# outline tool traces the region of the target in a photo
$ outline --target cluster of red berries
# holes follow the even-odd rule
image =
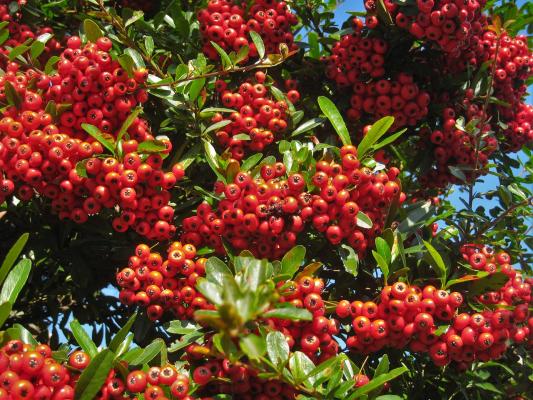
[[[266,400],[270,399],[285,400],[294,400],[298,392],[293,387],[278,380],[267,380],[259,378],[257,372],[250,365],[239,362],[232,363],[229,359],[206,359],[205,354],[213,344],[207,342],[207,346],[203,346],[195,344],[191,345],[186,348],[186,358],[191,365],[191,377],[193,382],[199,386],[195,394],[206,400],[219,394],[231,394],[233,399],[240,400]]]
[[[41,344],[34,347],[26,344],[19,340],[10,340],[0,351],[0,400],[73,400],[76,386],[80,375],[90,362],[90,356],[81,350],[71,352],[66,365],[55,360],[52,356],[52,351],[49,346]],[[145,399],[169,399],[164,395],[168,391],[171,399],[188,400],[193,398],[188,396],[189,388],[189,378],[181,374],[171,365],[160,367],[152,367],[147,371],[135,370],[129,373],[125,381],[113,368],[109,373],[105,382],[95,398],[101,400],[124,399],[126,395],[143,394]]]
[[[19,105],[7,108],[0,123],[0,172],[3,176],[0,185],[0,201],[15,193],[20,200],[29,201],[36,193],[51,200],[52,209],[62,218],[67,218],[79,223],[85,222],[89,215],[99,214],[103,209],[119,209],[113,223],[114,230],[123,232],[130,228],[142,235],[156,239],[167,239],[174,233],[173,210],[169,205],[170,191],[184,175],[184,169],[177,163],[170,172],[163,172],[163,157],[159,154],[144,155],[138,152],[140,142],[154,139],[145,121],[137,117],[129,127],[122,145],[123,157],[110,156],[103,159],[103,146],[81,128],[81,124],[86,123],[97,126],[105,134],[116,134],[134,106],[146,101],[146,92],[138,86],[145,84],[146,70],[136,70],[133,79],[110,57],[111,40],[101,37],[96,44],[89,43],[82,47],[80,37],[70,37],[58,65],[58,73],[50,76],[40,74],[31,69],[21,73],[16,63],[8,63],[6,74],[0,78],[0,86],[11,83],[21,100]],[[63,112],[56,122],[45,110],[50,101],[73,104],[72,110]],[[163,140],[166,147],[163,153],[171,152],[171,141]],[[6,89],[0,92],[0,100],[6,100],[9,94]],[[30,81],[35,81],[36,90],[28,89]],[[78,165],[83,165],[84,174],[77,170]]]
[[[463,301],[462,295],[457,292],[449,293],[443,290],[438,290],[431,286],[426,286],[423,290],[416,286],[410,286],[402,282],[397,282],[391,286],[387,286],[382,290],[379,305],[372,301],[363,302],[342,300],[337,305],[336,312],[339,317],[352,319],[353,335],[348,337],[346,344],[352,350],[364,353],[376,352],[387,346],[403,349],[411,342],[411,347],[417,351],[428,351],[430,346],[436,342],[437,338],[434,334],[436,327],[436,319],[443,321],[451,321],[456,311]],[[429,354],[433,357],[431,350]]]
[[[349,86],[361,81],[366,81],[370,78],[377,79],[382,78],[385,74],[385,56],[389,48],[388,44],[384,39],[377,37],[364,37],[361,33],[362,24],[360,19],[356,18],[353,21],[354,33],[342,36],[340,40],[335,43],[332,49],[332,55],[325,59],[328,65],[326,69],[326,76],[330,79],[335,80],[340,87]]]
[[[244,2],[239,4],[228,0],[210,0],[206,9],[198,11],[198,20],[200,24],[200,30],[204,42],[203,53],[213,60],[219,60],[219,54],[211,44],[213,41],[228,53],[232,51],[237,52],[244,46],[249,46],[249,55],[240,63],[246,63],[248,59],[258,58],[258,52],[250,36],[251,31],[258,33],[262,38],[267,54],[278,54],[280,44],[286,45],[289,50],[294,50],[298,47],[294,44],[294,38],[290,28],[298,23],[297,17],[290,11],[286,2],[277,0],[255,0],[249,5]]]
[[[173,242],[168,248],[165,260],[159,253],[152,252],[147,245],[141,244],[136,247],[135,254],[129,258],[128,266],[120,271],[116,276],[117,282],[121,289],[119,297],[122,302],[127,305],[137,305],[147,308],[147,315],[152,320],[159,320],[167,309],[180,319],[192,319],[194,311],[201,309],[207,309],[211,308],[204,297],[195,289],[197,278],[205,275],[205,258],[196,258],[196,248],[190,244],[183,244],[179,242]]]
[[[371,82],[358,82],[353,85],[353,94],[350,100],[350,107],[347,111],[347,118],[351,121],[355,122],[364,117],[370,121],[374,121],[385,116],[392,115],[395,119],[393,128],[400,128],[406,126],[414,126],[427,116],[430,102],[430,95],[425,91],[420,89],[418,85],[414,81],[412,76],[406,73],[400,73],[396,77],[387,79],[382,79]]]
[[[277,285],[281,296],[278,302],[282,303],[286,302],[298,308],[305,308],[313,315],[312,321],[293,321],[282,319],[271,319],[265,322],[272,328],[283,333],[287,340],[289,346],[292,351],[299,350],[306,354],[316,365],[336,355],[339,350],[339,346],[333,336],[339,334],[339,327],[337,319],[325,317],[325,305],[322,296],[324,288],[324,283],[323,279],[304,276],[299,278],[297,282],[293,281],[281,282]]]
[[[129,372],[125,380],[113,368],[109,373],[106,380],[97,397],[98,400],[109,400],[131,398],[141,398],[133,396],[144,396],[143,398],[147,400],[167,400],[171,399],[184,400],[191,400],[194,398],[189,395],[189,377],[178,372],[171,364],[161,367],[152,367],[147,370],[136,370]]]
[[[523,35],[512,37],[503,31],[499,38],[493,31],[486,30],[474,51],[476,55],[475,61],[482,63],[488,60],[496,60],[496,66],[493,86],[494,90],[494,97],[508,104],[494,106],[502,121],[507,124],[511,124],[512,128],[503,130],[505,137],[505,148],[516,152],[522,145],[533,142],[533,131],[530,127],[533,123],[533,116],[531,112],[531,106],[524,103],[522,99],[527,91],[526,81],[533,75],[533,53],[528,49],[527,38]]]
[[[79,37],[73,36],[67,40],[67,48],[61,53],[57,68],[57,74],[38,76],[36,86],[43,91],[44,103],[52,100],[59,104],[65,103],[73,105],[71,110],[63,112],[60,117],[59,131],[75,137],[86,138],[86,134],[81,127],[84,122],[96,126],[101,132],[115,135],[132,110],[137,106],[147,101],[149,95],[142,87],[146,81],[148,74],[147,69],[137,69],[131,77],[109,53],[112,47],[112,41],[106,37],[101,37],[94,43],[89,42],[84,45]],[[127,131],[130,137],[141,142],[151,136],[146,124],[138,124]]]
[[[437,47],[445,53],[454,57],[459,57],[461,51],[467,47],[473,37],[481,32],[483,23],[487,18],[481,13],[486,0],[472,0],[468,1],[460,0],[416,0],[414,7],[410,3],[408,7],[390,0],[385,0],[384,4],[398,27],[409,31],[411,35],[417,39],[422,40]],[[377,13],[377,0],[365,0],[365,8],[372,13]]]
[[[9,400],[37,399],[42,400],[52,399],[63,400],[74,399],[74,386],[79,375],[56,360],[52,356],[52,351],[48,345],[40,344],[34,347],[26,344],[19,340],[10,340],[0,351],[0,400]],[[71,367],[75,368],[79,365],[73,352]]]
[[[507,127],[503,132],[507,140],[505,144],[511,151],[519,151],[521,147],[533,142],[533,105],[523,103],[519,103],[517,107],[514,109],[515,113],[512,119],[507,122],[506,121]]]
[[[226,81],[220,80],[216,81],[216,88],[223,106],[239,110],[230,114],[229,119],[232,122],[216,132],[216,136],[221,146],[229,149],[233,158],[239,161],[243,159],[246,150],[260,152],[270,144],[286,130],[288,121],[288,104],[283,100],[277,101],[271,96],[269,86],[264,85],[266,76],[263,72],[256,72],[254,80],[248,80],[240,85],[237,91],[228,90]],[[301,96],[296,89],[296,81],[289,80],[285,83],[288,88],[287,97],[292,103],[296,103]],[[225,118],[218,112],[212,119],[213,123],[221,122]]]
[[[449,182],[456,183],[461,183],[458,177],[452,174],[449,168],[451,166],[466,166],[473,170],[477,165],[477,171],[471,172],[466,168],[464,172],[466,179],[474,179],[474,174],[482,172],[483,167],[487,164],[490,156],[498,148],[498,142],[496,138],[491,132],[491,127],[488,123],[478,124],[479,133],[475,135],[465,131],[463,127],[457,126],[459,116],[463,113],[465,124],[475,119],[479,121],[483,119],[483,108],[472,101],[473,91],[468,89],[461,107],[455,108],[447,107],[442,110],[440,129],[431,130],[424,128],[419,130],[421,139],[420,143],[424,148],[432,144],[435,163],[433,169],[420,179],[421,184],[430,187],[445,187]],[[477,139],[483,134],[483,140]]]
[[[498,324],[494,321],[507,312],[500,310],[494,313],[490,311],[472,314],[464,313],[455,315],[463,300],[463,296],[457,292],[448,293],[444,290],[438,290],[433,286],[427,286],[422,289],[416,286],[409,286],[401,281],[387,287],[381,291],[381,303],[355,301],[351,303],[345,300],[338,303],[336,313],[341,318],[353,318],[353,336],[349,336],[346,342],[348,348],[365,354],[379,350],[386,346],[402,349],[408,346],[412,352],[427,353],[436,365],[443,366],[452,361],[460,363],[469,363],[475,360],[486,361],[500,357],[505,351],[507,347],[505,343],[509,336],[505,323]],[[451,325],[444,334],[436,335],[437,323]],[[507,318],[507,325],[511,321]]]
[[[523,322],[527,318],[528,306],[532,300],[531,286],[532,280],[531,278],[524,279],[521,273],[512,267],[512,260],[508,253],[504,252],[496,252],[491,248],[486,246],[475,244],[469,244],[462,246],[461,251],[463,257],[469,264],[474,269],[488,272],[490,274],[501,272],[508,276],[509,280],[497,291],[486,292],[479,297],[479,301],[485,304],[489,304],[505,306],[517,306],[514,310],[514,322]]]
[[[286,174],[286,166],[281,162],[262,166],[259,177],[254,179],[250,173],[240,171],[235,177],[233,182],[226,185],[218,181],[214,191],[225,196],[214,210],[206,201],[197,207],[197,215],[183,219],[183,241],[198,246],[207,244],[220,253],[225,253],[222,238],[226,239],[237,250],[250,249],[257,257],[280,258],[295,245],[298,236],[309,223],[319,232],[324,234],[330,243],[336,245],[345,240],[359,253],[363,254],[376,236],[380,234],[388,207],[397,195],[402,202],[405,197],[401,195],[398,180],[399,170],[394,167],[374,173],[366,167],[360,167],[355,146],[344,146],[340,150],[342,160],[340,164],[323,160],[316,163],[316,171],[309,181],[315,188],[314,193],[307,191],[307,182],[301,173]],[[366,214],[373,223],[372,228],[359,228],[358,215],[360,211]]]
[[[355,17],[352,21],[354,33],[342,36],[340,40],[334,45],[331,56],[323,59],[328,63],[326,70],[326,76],[330,79],[335,80],[340,87],[351,87],[353,92],[350,101],[350,106],[346,114],[348,119],[354,123],[363,119],[370,122],[385,116],[391,115],[395,117],[394,128],[400,128],[408,125],[414,126],[427,116],[430,97],[428,93],[420,88],[414,80],[412,75],[403,72],[389,76],[385,68],[385,58],[389,45],[383,38],[373,36],[365,37],[362,33],[363,22]]]

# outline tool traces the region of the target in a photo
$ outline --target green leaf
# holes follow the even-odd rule
[[[81,177],[88,178],[88,176],[86,168],[87,160],[83,160],[79,162],[78,162],[75,167],[76,174]]]
[[[34,41],[30,47],[30,53],[31,59],[35,61],[41,55],[45,48],[45,43],[38,41]]]
[[[30,46],[29,46],[22,44],[18,46],[17,46],[11,50],[8,56],[9,60],[12,61],[26,52],[30,49]]]
[[[475,386],[480,388],[483,390],[499,394],[503,394],[504,393],[500,390],[493,384],[489,382],[475,382],[474,384]]]
[[[0,293],[0,304],[6,302],[11,302],[9,303],[14,304],[20,292],[24,286],[29,276],[31,270],[32,264],[31,260],[27,259],[23,259],[17,263],[9,273],[2,286]]]
[[[38,343],[30,332],[21,325],[19,324],[15,324],[11,327],[5,331],[10,339],[16,339],[20,340],[24,343],[33,345],[37,347]]]
[[[374,372],[374,378],[378,377],[378,376],[388,372],[389,370],[390,364],[389,359],[387,354],[384,354]]]
[[[339,136],[343,145],[350,145],[351,141],[349,133],[345,123],[342,116],[337,108],[333,102],[328,98],[321,95],[318,99],[318,103],[321,110],[324,115],[328,118],[335,130]]]
[[[378,253],[374,250],[372,250],[372,253],[381,271],[384,278],[385,283],[387,283],[389,274],[389,266],[385,259]]]
[[[267,352],[270,360],[274,365],[278,371],[282,371],[287,362],[289,358],[289,346],[285,337],[280,331],[269,332],[266,339],[267,345]]]
[[[291,137],[294,137],[303,133],[311,130],[323,124],[326,119],[318,117],[309,120],[302,124],[296,129],[292,132]]]
[[[223,68],[225,70],[232,67],[233,65],[231,60],[229,56],[223,48],[218,45],[218,44],[212,41],[210,43],[217,52],[220,55]]]
[[[248,358],[256,360],[263,356],[266,352],[266,344],[265,339],[261,337],[254,334],[249,335],[244,337],[240,340],[239,344],[241,349]]]
[[[133,24],[137,21],[144,17],[144,12],[140,10],[136,10],[132,13],[134,14],[125,22],[124,26],[127,27]]]
[[[368,393],[375,389],[380,387],[386,382],[396,378],[397,377],[408,371],[408,369],[406,366],[402,366],[391,371],[385,374],[382,374],[369,382],[365,385],[358,388],[353,394],[353,398],[358,398],[363,395]]]
[[[189,100],[190,102],[194,102],[198,97],[204,87],[206,82],[206,78],[200,78],[192,81],[189,92]]]
[[[244,45],[246,46],[241,47],[238,52],[234,58],[234,64],[238,64],[244,60],[248,55],[250,51],[250,50],[249,46],[248,46]],[[233,55],[234,53],[235,52],[230,53]]]
[[[313,318],[311,313],[306,309],[292,306],[290,307],[286,307],[276,308],[268,311],[262,314],[263,317],[268,318],[274,318],[290,320],[297,321],[311,321]]]
[[[379,396],[374,400],[401,400],[404,398],[397,395],[393,395],[387,394],[389,395],[383,395]]]
[[[130,56],[133,61],[135,67],[138,69],[146,67],[145,63],[143,59],[143,58],[139,52],[131,48],[125,48],[124,53]]]
[[[124,136],[129,128],[142,111],[141,107],[136,107],[133,111],[123,123],[118,134],[117,138],[117,142],[119,142]]]
[[[379,237],[375,239],[376,249],[379,254],[384,258],[388,265],[389,263],[390,265],[392,259],[391,250],[387,242],[383,238]]]
[[[359,159],[363,159],[365,155],[371,148],[388,130],[392,126],[394,122],[394,117],[388,116],[379,120],[375,123],[371,127],[358,146],[357,151]]]
[[[149,140],[142,142],[138,145],[137,152],[140,153],[158,153],[162,152],[166,150],[166,146],[165,145],[162,141],[156,139],[154,140]]]
[[[298,245],[294,247],[289,251],[285,254],[281,262],[282,264],[281,274],[289,275],[292,278],[302,265],[305,259],[306,250],[304,246]]]
[[[117,351],[121,343],[125,340],[128,335],[133,324],[134,323],[138,313],[134,313],[129,319],[126,323],[115,335],[112,339],[108,346],[111,351]]]
[[[222,287],[227,284],[228,280],[234,280],[233,275],[229,268],[223,261],[216,257],[212,257],[207,260],[205,267],[207,280]]]
[[[223,290],[221,286],[209,281],[204,278],[199,278],[196,283],[196,287],[212,304],[219,305],[223,303],[222,294],[222,290]]]
[[[252,40],[255,46],[260,59],[262,60],[265,56],[265,48],[264,43],[261,36],[257,33],[254,31],[250,31],[249,33]]]
[[[160,338],[158,338],[153,341],[134,359],[131,362],[132,365],[141,365],[146,364],[153,360],[156,356],[160,354],[166,346],[165,342]]]
[[[146,53],[150,56],[153,53],[154,49],[154,41],[152,36],[146,36],[145,39],[145,43],[144,41]]]
[[[355,277],[357,277],[358,273],[358,269],[359,259],[357,254],[354,249],[350,246],[343,244],[341,244],[339,248],[340,256],[346,271]]]
[[[289,360],[289,368],[292,375],[296,384],[298,385],[308,379],[309,374],[314,370],[315,366],[311,359],[305,354],[299,351],[295,351],[291,356]],[[313,383],[315,379],[310,379],[311,383]]]
[[[213,131],[217,131],[232,123],[232,121],[230,120],[224,120],[217,122],[209,126],[204,130],[203,134],[205,134],[209,133]]]
[[[8,103],[9,104],[16,107],[19,110],[22,104],[22,99],[20,95],[16,90],[10,81],[6,81],[4,85],[5,92]]]
[[[86,332],[81,325],[78,320],[73,320],[70,324],[70,328],[75,339],[77,343],[81,348],[84,351],[93,359],[98,352],[97,347]]]
[[[85,123],[83,123],[82,128],[91,136],[103,145],[107,150],[111,152],[111,154],[114,154],[115,150],[115,148],[114,144],[104,137],[103,135],[97,127],[93,125]]]
[[[378,143],[375,144],[371,147],[373,151],[377,150],[386,146],[394,142],[408,130],[405,128],[388,137]]]
[[[242,171],[248,171],[252,169],[253,167],[259,163],[263,156],[263,154],[261,153],[257,153],[252,155],[248,158],[242,162],[240,169]]]
[[[134,67],[134,62],[132,58],[129,54],[121,54],[117,59],[119,63],[122,67],[127,73],[129,77],[133,77]]]
[[[90,400],[94,399],[106,380],[109,372],[112,368],[115,355],[111,350],[105,349],[93,358],[90,363],[80,376],[75,387],[75,399],[80,400]]]
[[[4,44],[9,37],[9,30],[7,29],[1,29],[0,32],[0,45]],[[4,22],[6,22],[5,20]]]
[[[429,219],[429,216],[434,213],[434,208],[431,203],[431,200],[423,203],[417,203],[412,206],[406,217],[400,224],[398,227],[398,230],[403,233],[408,233],[414,228],[425,221]]]
[[[259,260],[250,258],[250,262],[249,262],[244,270],[244,277],[246,284],[246,289],[254,292],[258,290],[259,286],[266,282],[266,280],[270,278],[272,274],[272,266],[268,263],[266,259]],[[228,282],[232,282],[229,279]]]
[[[501,272],[495,272],[472,282],[472,283],[469,289],[469,294],[474,296],[487,292],[492,291],[496,291],[502,288],[509,279],[509,278],[505,273]]]
[[[19,257],[23,249],[27,242],[29,237],[29,233],[23,233],[15,243],[10,249],[4,259],[0,268],[0,284],[2,283],[16,261]]]
[[[98,38],[103,37],[103,33],[98,24],[94,22],[95,21],[89,19],[85,19],[83,23],[84,28],[84,32],[88,40],[89,41],[94,43],[96,42]]]
[[[226,183],[226,179],[224,175],[220,172],[221,170],[220,165],[216,151],[212,144],[204,139],[204,149],[207,161],[209,165],[221,182]]]
[[[168,351],[171,352],[175,352],[180,350],[181,349],[186,347],[191,344],[196,342],[196,341],[204,336],[204,332],[192,332],[183,336],[178,340],[174,342],[169,346]]]
[[[319,59],[320,57],[320,50],[318,40],[318,35],[315,31],[310,31],[308,34],[309,54],[310,57],[314,59]]]
[[[444,287],[446,282],[447,274],[446,267],[443,260],[441,256],[435,248],[427,241],[423,241],[424,244],[428,251],[430,258],[430,262],[433,267],[437,273],[441,281],[441,286]]]
[[[13,306],[13,304],[9,302],[5,302],[0,305],[0,327],[1,329],[3,325],[9,316]]]
[[[55,66],[60,59],[58,56],[53,56],[46,62],[45,66],[44,71],[46,74],[52,74],[55,69]]]
[[[169,333],[173,334],[182,335],[198,331],[202,329],[201,326],[192,321],[184,320],[171,320],[169,327],[165,330]]]
[[[360,228],[368,229],[372,228],[373,224],[372,220],[365,214],[364,213],[360,211],[357,215],[357,226],[362,227]]]

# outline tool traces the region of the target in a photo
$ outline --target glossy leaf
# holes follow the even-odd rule
[[[441,256],[438,252],[429,242],[423,241],[424,244],[428,251],[431,265],[432,265],[440,279],[442,287],[444,287],[446,282],[447,274],[447,270],[443,260]]]
[[[113,155],[115,151],[115,147],[113,143],[104,137],[101,131],[95,126],[90,124],[84,123],[82,125],[83,130],[84,130],[91,136],[99,142]]]
[[[286,364],[289,358],[289,346],[285,337],[281,332],[277,331],[269,332],[266,339],[267,345],[267,352],[270,360],[274,365],[278,371],[281,371]]]
[[[97,23],[90,19],[85,19],[83,23],[84,28],[84,32],[86,36],[89,41],[94,43],[98,40],[97,39],[103,36],[103,33]]]
[[[268,311],[262,314],[264,318],[273,318],[290,320],[297,321],[312,321],[312,314],[308,310],[304,308],[290,307],[282,307],[280,308],[275,308]]]
[[[335,105],[331,100],[321,95],[318,99],[318,103],[321,110],[324,115],[328,118],[341,140],[344,145],[350,145],[351,141],[349,133],[343,118],[341,114]]]
[[[265,48],[264,43],[261,36],[257,33],[254,31],[250,31],[249,34],[255,46],[260,59],[263,59],[265,55]]]
[[[98,353],[97,347],[78,321],[79,320],[73,320],[70,324],[70,328],[75,339],[77,343],[81,348],[84,351],[92,358]]]
[[[108,346],[111,351],[117,351],[120,345],[126,338],[130,332],[132,326],[137,316],[137,313],[134,313],[128,320],[124,326],[118,331],[112,339]]]
[[[281,262],[282,265],[281,272],[283,274],[293,277],[302,265],[305,259],[306,250],[304,246],[298,245],[294,247],[289,251],[285,254]]]
[[[0,294],[0,304],[6,302],[14,304],[20,292],[26,283],[29,276],[31,270],[32,264],[31,260],[27,259],[21,259],[12,269],[9,273],[4,282],[1,289]]]
[[[339,250],[341,259],[343,263],[345,270],[356,278],[358,274],[358,270],[359,258],[357,254],[354,249],[350,246],[341,243]]]
[[[251,334],[240,339],[240,346],[241,350],[245,353],[248,358],[253,359],[258,359],[263,356],[266,352],[266,344],[265,339],[255,334]]]
[[[81,374],[75,387],[75,398],[78,400],[90,400],[94,399],[107,378],[107,376],[113,365],[113,361],[116,355],[109,349],[105,349],[99,353],[92,359],[90,363]]]
[[[364,136],[357,149],[357,152],[359,159],[363,159],[366,154],[389,129],[393,125],[394,121],[393,117],[388,116],[381,119],[374,123],[365,136]]]
[[[19,238],[9,250],[7,254],[4,259],[0,268],[0,284],[2,283],[20,255],[27,242],[29,237],[29,233],[23,233]]]
[[[152,342],[135,358],[131,362],[132,365],[141,365],[149,363],[151,361],[163,351],[163,349],[166,349],[166,344],[162,339],[158,338]]]

